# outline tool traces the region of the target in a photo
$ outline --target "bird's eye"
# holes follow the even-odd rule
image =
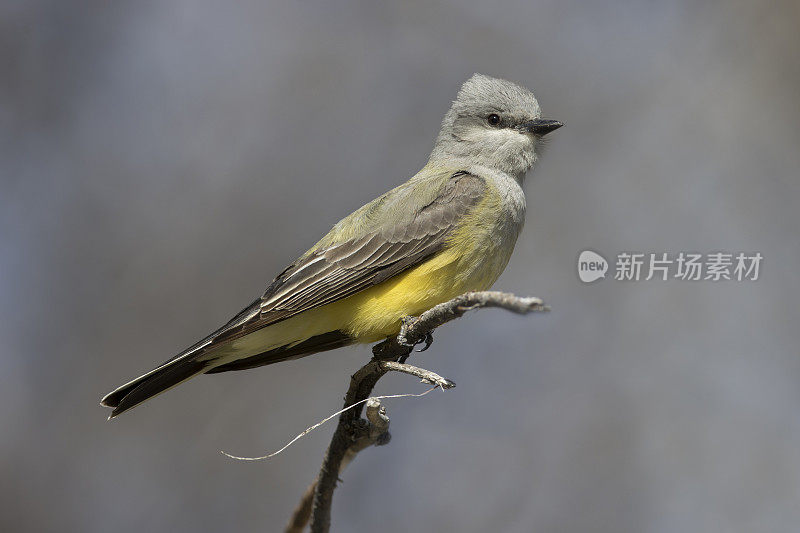
[[[499,125],[501,120],[499,115],[497,114],[491,114],[487,116],[487,121],[490,125],[495,126]]]

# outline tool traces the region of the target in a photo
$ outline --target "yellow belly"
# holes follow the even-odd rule
[[[416,316],[437,304],[470,290],[481,290],[489,287],[498,276],[487,273],[483,275],[465,277],[460,267],[461,261],[452,248],[441,253],[424,263],[382,283],[344,300],[329,306],[349,317],[341,329],[361,342],[373,342],[398,333],[400,328],[402,318],[406,316]]]

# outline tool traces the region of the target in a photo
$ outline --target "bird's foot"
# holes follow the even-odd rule
[[[413,351],[422,352],[426,351],[433,344],[433,331],[427,331],[422,339],[414,342],[409,342],[407,338],[408,329],[417,319],[416,317],[409,316],[402,318],[402,324],[401,329],[397,337],[397,342],[408,349],[408,353],[401,355],[397,361],[404,364]],[[424,345],[421,349],[415,350],[416,346],[424,343]]]

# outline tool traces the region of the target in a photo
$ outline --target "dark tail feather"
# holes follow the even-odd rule
[[[247,369],[295,358],[352,344],[354,340],[338,330],[313,337],[293,346],[286,346],[226,363],[215,367],[214,360],[198,360],[202,349],[207,343],[201,342],[151,371],[109,393],[101,401],[101,405],[114,408],[109,418],[114,417],[200,373],[214,373]]]
[[[146,374],[106,395],[101,401],[101,405],[114,408],[109,418],[110,419],[194,376],[204,372],[209,365],[211,361],[200,361],[196,359],[187,358],[174,360]]]
[[[290,347],[285,346],[216,366],[205,372],[209,374],[238,370],[244,370],[302,357],[316,353],[326,351],[353,344],[353,339],[344,333],[338,330],[315,336]]]

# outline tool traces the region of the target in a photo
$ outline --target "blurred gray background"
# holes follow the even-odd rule
[[[0,3],[0,529],[4,531],[278,531],[317,470],[334,424],[325,425],[271,461],[240,464],[218,453],[258,455],[275,450],[301,430],[339,408],[350,374],[369,357],[368,347],[346,349],[258,370],[200,377],[111,422],[98,404],[101,395],[174,354],[218,326],[260,293],[275,275],[344,215],[410,176],[424,164],[442,118],[461,82],[475,72],[504,77],[533,89],[548,117],[564,121],[528,182],[528,223],[506,272],[495,287],[544,298],[554,307],[551,315],[520,318],[498,311],[478,312],[441,329],[431,350],[413,360],[458,382],[458,389],[388,402],[394,438],[389,446],[366,450],[347,471],[335,497],[335,531],[696,532],[796,531],[800,520],[800,374],[798,292],[800,170],[800,4],[794,1],[452,2],[74,2],[25,0]],[[601,281],[585,286],[576,276],[576,257],[588,247],[612,259],[618,251],[760,251],[765,259],[757,282]],[[378,393],[420,392],[425,387],[403,375],[381,382]]]

